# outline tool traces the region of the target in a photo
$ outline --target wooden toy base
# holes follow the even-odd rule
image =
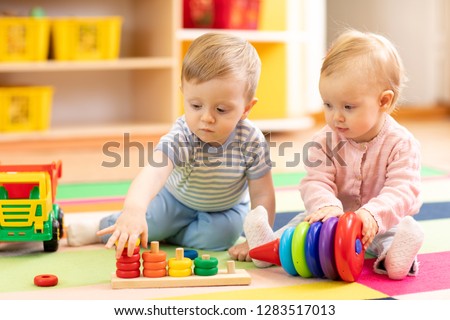
[[[142,276],[138,278],[118,278],[114,272],[112,275],[111,284],[113,289],[138,288],[164,288],[187,287],[216,286],[247,285],[251,284],[251,278],[247,271],[243,269],[236,269],[234,273],[228,273],[227,270],[219,270],[218,274],[211,276],[200,276],[194,275],[187,277],[172,277],[168,276],[159,278],[148,278]]]

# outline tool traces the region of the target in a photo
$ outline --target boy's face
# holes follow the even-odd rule
[[[199,137],[203,142],[218,146],[224,144],[236,126],[239,121],[245,119],[253,106],[257,102],[256,98],[247,103],[246,94],[246,82],[232,77],[215,79],[200,83],[193,81],[183,81],[182,88],[184,99],[184,108],[186,121],[191,131]]]
[[[383,92],[373,81],[369,81],[361,75],[356,72],[347,71],[345,72],[339,72],[325,76],[321,76],[319,84],[319,88],[324,104],[324,110],[326,122],[333,130],[356,142],[367,142],[371,140],[378,134],[382,127],[384,122],[386,109],[391,102],[390,90]]]

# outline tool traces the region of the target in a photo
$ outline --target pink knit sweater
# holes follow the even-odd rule
[[[391,116],[387,115],[385,123],[379,134],[372,141],[365,143],[358,143],[348,140],[338,133],[332,131],[330,127],[326,126],[313,137],[313,142],[308,150],[308,163],[304,163],[308,175],[301,181],[299,189],[307,211],[311,213],[325,206],[339,206],[345,211],[355,211],[362,207],[371,213],[377,222],[379,227],[378,233],[383,233],[398,223],[402,217],[416,214],[419,210],[422,203],[420,196],[420,147],[418,142],[409,131],[395,121]]]

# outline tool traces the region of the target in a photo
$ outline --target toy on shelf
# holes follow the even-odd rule
[[[218,270],[218,259],[207,255],[197,257],[193,260],[185,256],[183,248],[176,248],[175,258],[166,259],[166,252],[159,250],[159,242],[153,240],[149,251],[143,252],[141,256],[143,260],[143,274],[136,277],[123,277],[121,273],[116,272],[112,274],[111,284],[113,289],[132,288],[162,288],[185,287],[214,286],[249,285],[251,281],[250,275],[244,269],[235,269],[235,261],[227,261],[227,270]],[[124,258],[123,253],[120,259]]]
[[[23,241],[43,241],[44,251],[49,252],[57,251],[59,244],[59,240],[63,235],[63,213],[59,205],[55,203],[58,179],[61,177],[62,163],[59,161],[50,164],[38,165],[0,165],[0,241],[12,242]]]
[[[335,217],[328,219],[324,222],[319,221],[314,223],[302,222],[296,227],[291,227],[285,230],[280,238],[252,249],[249,253],[251,258],[282,266],[287,273],[294,276],[299,275],[304,278],[316,277],[337,280],[341,279],[347,282],[353,282],[357,280],[362,270],[365,251],[362,245],[362,223],[359,217],[353,212],[346,212],[339,219]]]

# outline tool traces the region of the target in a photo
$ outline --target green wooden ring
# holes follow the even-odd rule
[[[218,259],[214,257],[210,257],[210,259],[203,259],[200,257],[198,257],[194,259],[194,266],[203,269],[210,269],[218,266]]]
[[[194,274],[200,276],[212,276],[217,274],[218,272],[218,268],[216,267],[211,268],[207,269],[202,268],[194,267]]]
[[[295,269],[300,276],[304,278],[309,278],[313,276],[311,272],[308,267],[306,260],[305,248],[306,236],[310,227],[308,222],[303,221],[296,227],[292,239],[292,257]]]

